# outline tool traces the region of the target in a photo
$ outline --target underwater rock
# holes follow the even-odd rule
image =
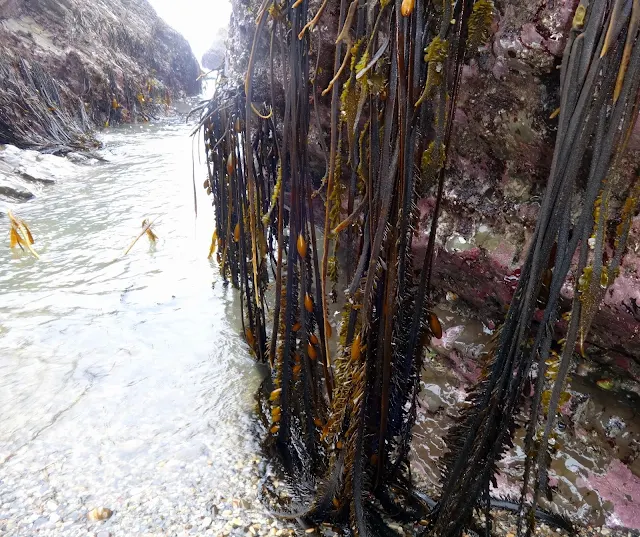
[[[187,41],[160,18],[146,0],[99,0],[89,3],[82,0],[32,0],[25,2],[2,0],[0,4],[0,44],[4,52],[0,64],[0,142],[51,152],[65,152],[90,148],[98,144],[91,135],[94,127],[129,121],[147,120],[164,112],[173,98],[200,93],[201,85],[197,79],[200,69]],[[15,99],[16,94],[24,97]]]
[[[608,517],[607,524],[613,526],[621,526],[631,529],[640,530],[640,512],[635,501],[640,496],[640,479],[631,472],[628,467],[618,460],[613,460],[603,475],[590,475],[589,484],[606,500],[612,503],[613,508]]]

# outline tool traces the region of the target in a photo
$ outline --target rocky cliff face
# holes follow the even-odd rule
[[[197,94],[200,90],[198,63],[185,39],[161,20],[146,0],[97,0],[90,2],[80,0],[0,0],[0,44],[3,54],[0,64],[0,142],[44,150],[65,152],[70,149],[86,148],[92,144],[91,131],[94,126],[148,118],[159,113],[174,97]]]
[[[220,70],[224,65],[226,50],[227,29],[223,27],[216,35],[211,46],[202,58],[202,64],[204,68],[212,70]]]
[[[449,159],[444,211],[440,224],[435,279],[445,308],[465,317],[474,317],[490,327],[499,324],[511,299],[536,221],[541,197],[546,185],[555,143],[555,121],[549,117],[559,105],[559,67],[577,0],[511,0],[496,3],[490,41],[464,69]],[[636,217],[630,234],[628,251],[617,281],[609,288],[586,345],[587,365],[579,370],[594,380],[615,378],[610,387],[640,396],[640,217]],[[234,0],[225,73],[232,84],[240,85],[246,69],[260,3],[255,0]],[[339,2],[329,2],[321,23],[311,37],[312,67],[320,54],[317,86],[324,88],[332,74],[336,23]],[[325,162],[318,140],[327,136],[330,98],[317,95],[321,132],[311,120],[310,147],[310,172],[314,178],[323,177]],[[257,50],[254,80],[254,100],[270,103],[269,72],[269,32],[265,32]],[[419,203],[421,218],[413,246],[416,252],[423,252],[427,244],[429,219],[434,202],[433,190],[426,188]],[[276,102],[282,93],[280,77],[276,75]],[[275,68],[280,70],[279,49],[275,55]],[[457,297],[448,303],[444,296]],[[567,285],[566,300],[571,295]]]

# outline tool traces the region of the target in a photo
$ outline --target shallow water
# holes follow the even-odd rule
[[[26,487],[56,487],[60,496],[81,497],[82,505],[102,505],[106,499],[134,497],[141,488],[180,490],[175,473],[158,471],[166,465],[177,470],[197,462],[203,467],[227,464],[230,452],[255,452],[248,423],[260,375],[241,337],[235,292],[225,286],[207,257],[213,229],[213,210],[202,188],[206,169],[195,150],[195,172],[198,197],[198,218],[194,213],[190,127],[177,121],[159,126],[148,125],[109,130],[102,137],[105,147],[100,153],[109,162],[76,166],[77,173],[63,182],[44,189],[36,199],[13,208],[31,227],[40,261],[3,243],[0,254],[0,530],[4,519],[30,519],[39,514]],[[156,219],[154,229],[160,240],[153,246],[144,235],[127,256],[122,254],[141,229],[143,218]],[[0,215],[0,229],[8,230],[7,216]]]
[[[603,524],[640,529],[640,517],[636,515],[640,492],[640,459],[637,454],[640,438],[640,419],[635,401],[618,394],[601,389],[572,370],[570,387],[571,401],[563,407],[555,429],[560,448],[554,455],[549,474],[554,491],[552,503],[542,497],[541,504],[550,511],[561,514],[575,523],[599,526]],[[431,491],[439,490],[441,478],[437,459],[446,452],[446,435],[470,388],[480,372],[481,355],[491,339],[491,330],[479,321],[473,321],[458,313],[448,303],[434,309],[443,323],[444,339],[432,341],[439,355],[428,358],[422,378],[421,404],[414,429],[413,460],[418,480]],[[514,448],[509,450],[498,464],[497,489],[492,489],[492,495],[501,498],[518,498],[520,491],[519,483],[524,463],[524,431],[519,427],[515,433]],[[624,490],[626,497],[616,492]]]

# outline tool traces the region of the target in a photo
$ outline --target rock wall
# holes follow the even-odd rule
[[[559,104],[559,67],[577,1],[511,0],[507,2],[497,2],[491,41],[464,70],[456,115],[447,179],[447,189],[439,236],[441,243],[435,270],[439,290],[456,294],[479,319],[490,324],[499,323],[510,301],[536,222],[541,199],[549,173],[555,143],[556,121],[550,117]],[[612,388],[640,396],[640,218],[636,215],[629,238],[627,252],[618,278],[608,289],[585,346],[593,381],[614,378]],[[428,195],[420,202],[423,224],[414,245],[417,250],[425,249],[428,237],[427,225],[434,199]],[[572,296],[573,280],[564,287],[563,296],[568,301]],[[637,130],[632,145],[638,147]]]
[[[511,298],[536,220],[553,155],[556,123],[550,116],[559,105],[559,67],[577,0],[497,0],[490,41],[465,67],[454,124],[447,176],[445,203],[440,225],[435,278],[444,307],[481,321],[487,326],[500,324]],[[616,282],[609,288],[586,345],[589,372],[594,381],[613,378],[614,382],[602,384],[630,394],[640,395],[640,217],[636,217],[630,234],[628,251]],[[255,0],[233,0],[225,74],[232,84],[241,85],[251,49],[259,3]],[[332,76],[336,22],[340,2],[329,2],[321,23],[311,37],[312,67],[320,54],[317,86],[322,89]],[[310,145],[310,172],[315,179],[324,176],[325,161],[318,142],[323,135],[328,143],[330,96],[316,96],[319,111],[321,132],[311,120]],[[254,100],[270,103],[269,76],[269,34],[267,30],[258,45],[254,78]],[[419,204],[421,216],[413,246],[417,254],[423,252],[427,244],[429,221],[434,202],[433,189],[426,188]],[[276,111],[282,108],[281,66],[278,49],[275,54],[276,82]],[[454,305],[446,304],[445,296],[456,297]],[[563,295],[570,299],[570,285]]]
[[[0,0],[0,43],[3,53],[0,63],[0,143],[12,143],[18,146],[60,152],[91,146],[94,141],[90,133],[94,127],[123,121],[144,120],[162,112],[174,97],[197,94],[200,90],[199,66],[186,40],[161,19],[146,0]]]
[[[205,69],[214,70],[220,70],[224,65],[226,51],[227,27],[221,29],[216,35],[211,46],[203,56],[201,62]]]

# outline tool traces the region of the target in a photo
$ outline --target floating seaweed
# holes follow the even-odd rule
[[[13,248],[18,245],[23,251],[26,249],[38,260],[39,256],[32,246],[35,242],[30,230],[26,223],[21,219],[13,214],[11,210],[7,213],[10,223],[10,248]]]
[[[606,288],[616,276],[639,195],[637,175],[626,172],[634,159],[626,144],[638,111],[640,47],[636,45],[638,2],[580,3],[562,65],[558,133],[552,170],[533,241],[506,319],[496,336],[489,364],[447,440],[449,451],[442,459],[444,486],[437,502],[414,487],[408,455],[415,421],[425,341],[442,335],[441,323],[431,310],[431,283],[439,213],[444,195],[447,163],[462,66],[488,37],[493,17],[493,3],[486,0],[340,1],[332,78],[318,95],[319,56],[312,71],[312,34],[329,2],[321,2],[312,14],[308,1],[286,4],[265,0],[258,13],[255,35],[244,85],[222,84],[203,108],[199,126],[207,154],[208,178],[204,185],[215,206],[217,258],[222,276],[240,290],[244,337],[258,360],[269,364],[271,373],[258,394],[264,428],[264,449],[286,486],[284,494],[266,481],[259,494],[272,513],[312,528],[324,522],[349,528],[357,535],[395,535],[387,521],[427,521],[426,533],[454,537],[473,524],[474,509],[484,511],[487,531],[491,529],[490,510],[507,509],[520,513],[520,532],[530,532],[537,518],[569,530],[569,523],[542,511],[537,505],[540,494],[550,495],[546,474],[551,434],[558,405],[564,400],[569,366],[578,338],[582,343]],[[510,443],[524,408],[524,387],[532,381],[535,387],[526,418],[526,461],[521,498],[515,501],[496,500],[489,495],[499,458]],[[309,141],[312,112],[319,132],[323,129],[316,107],[323,95],[330,95],[329,142],[326,146],[326,172],[321,184],[314,183],[309,170]],[[437,193],[425,255],[417,260],[410,249],[418,220],[417,192],[430,187]],[[270,32],[271,102],[254,102],[253,77],[257,47]],[[555,341],[561,287],[572,273],[577,283],[565,341]],[[344,303],[337,339],[332,339],[328,300]],[[284,88],[284,102],[275,102],[275,64]],[[319,221],[314,200],[324,199],[324,223]],[[613,184],[617,192],[627,192],[625,204],[614,203]],[[613,256],[605,256],[606,241],[615,243]],[[586,170],[586,183],[578,187],[580,171]],[[542,323],[533,323],[536,311],[541,310]],[[571,264],[576,250],[580,258],[577,268]],[[338,298],[339,281],[347,291]],[[338,255],[348,243],[349,256]]]
[[[125,251],[123,254],[123,256],[128,254],[142,236],[146,234],[151,244],[155,244],[158,238],[152,230],[152,225],[156,222],[156,218],[152,221],[145,218],[142,223],[142,231],[136,237]]]

